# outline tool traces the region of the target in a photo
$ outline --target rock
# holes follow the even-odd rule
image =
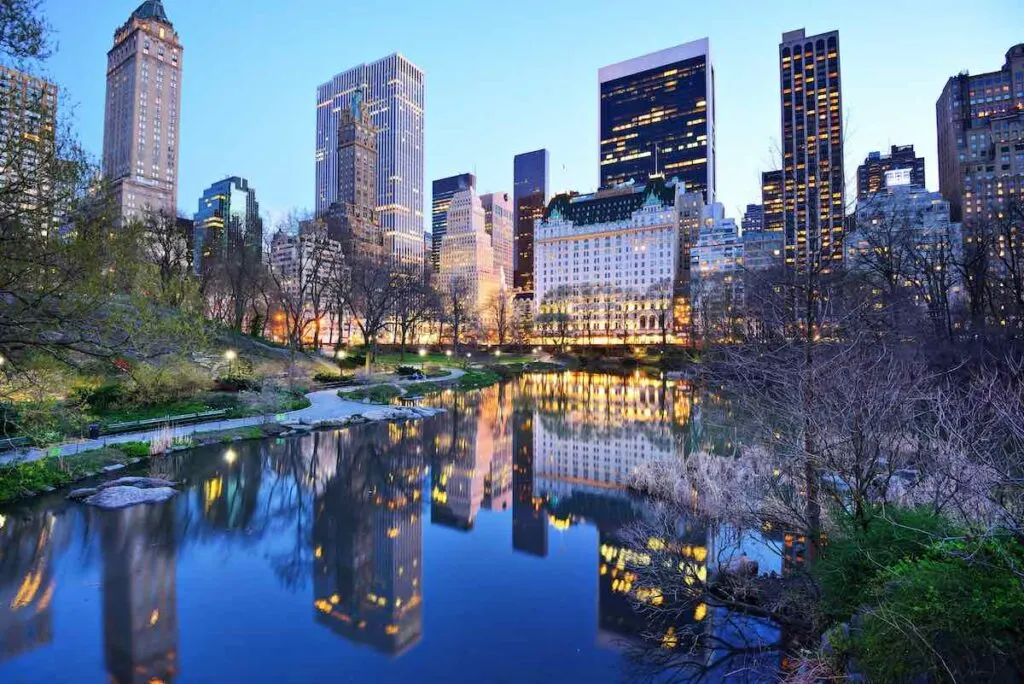
[[[107,488],[84,500],[85,504],[109,510],[121,509],[138,505],[164,502],[176,495],[177,491],[168,487],[161,487],[149,489],[142,489],[131,486],[116,486]]]
[[[46,486],[41,490],[45,493],[52,493],[56,491],[56,488],[51,486]]]
[[[175,487],[176,483],[160,478],[136,477],[125,477],[103,483],[98,485],[97,489],[102,490],[114,487],[133,487],[142,489],[165,488],[170,488]]]
[[[96,494],[99,492],[99,488],[80,488],[72,491],[67,495],[66,499],[76,501],[83,500]]]
[[[114,472],[125,468],[125,464],[115,464],[101,468],[102,472]]]

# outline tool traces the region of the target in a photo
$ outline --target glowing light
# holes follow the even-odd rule
[[[347,352],[343,350],[339,350],[336,354],[336,358],[339,359],[346,359],[348,354],[347,353]]]
[[[237,459],[237,453],[232,449],[228,449],[224,455],[224,460],[229,466],[235,463]]]
[[[707,605],[703,603],[696,605],[694,614],[694,618],[696,621],[700,621],[704,620],[707,614]]]
[[[225,359],[230,362],[237,359],[237,352],[229,349],[229,350],[225,351],[224,356]]]
[[[5,526],[7,518],[4,515],[0,514],[0,529],[1,529]]]
[[[160,618],[160,614],[159,610],[153,610],[150,617],[149,622],[149,626],[154,626],[158,623]]]
[[[453,352],[450,350],[446,351],[446,357],[451,357],[453,356]]]
[[[427,356],[428,353],[426,349],[420,349],[419,352],[419,356],[422,357],[423,357]]]
[[[495,357],[500,357],[502,353],[501,350],[499,350],[495,351]]]

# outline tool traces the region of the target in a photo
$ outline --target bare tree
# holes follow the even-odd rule
[[[283,219],[271,241],[271,276],[274,282],[273,291],[277,297],[276,305],[284,316],[286,335],[289,345],[295,351],[301,349],[308,334],[312,331],[318,332],[319,319],[327,300],[325,294],[332,265],[340,252],[338,245],[328,237],[323,226],[292,213]]]
[[[512,304],[510,295],[506,290],[502,289],[493,297],[488,306],[488,313],[494,328],[497,343],[499,348],[504,346],[509,339],[512,322]]]
[[[461,277],[448,278],[442,286],[444,289],[441,293],[444,314],[451,332],[451,337],[455,355],[458,356],[464,333],[471,323],[472,312],[469,307],[469,284]]]
[[[402,278],[400,283],[401,291],[395,302],[395,316],[396,328],[400,338],[400,356],[404,361],[407,344],[415,335],[418,327],[435,316],[439,307],[439,302],[435,292],[424,279],[417,268],[404,267],[402,271]]]
[[[142,258],[156,270],[159,301],[171,307],[183,307],[196,293],[197,279],[193,277],[192,237],[185,223],[179,221],[176,216],[162,210],[146,210],[136,222],[141,233],[140,237]]]
[[[400,299],[407,286],[407,272],[387,260],[374,255],[354,254],[345,263],[345,268],[336,272],[335,286],[345,309],[361,333],[366,349],[365,369],[369,370],[377,351],[378,339],[394,316]]]

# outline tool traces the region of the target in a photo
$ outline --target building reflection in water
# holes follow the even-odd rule
[[[178,671],[178,621],[176,587],[175,509],[172,503],[137,507],[111,512],[93,511],[95,524],[101,529],[104,652],[109,681],[113,684],[172,682]]]
[[[313,436],[326,441],[317,448],[321,460],[333,454],[335,465],[322,488],[318,486],[314,506],[314,604],[317,621],[345,638],[390,655],[399,656],[420,641],[422,630],[422,492],[425,470],[421,441],[422,426],[416,422],[399,425],[378,425],[356,435],[348,430]]]
[[[51,642],[53,638],[52,600],[56,586],[53,570],[53,565],[63,538],[62,521],[52,514],[48,513],[22,519],[0,515],[0,664]]]

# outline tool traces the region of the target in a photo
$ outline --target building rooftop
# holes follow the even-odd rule
[[[648,201],[655,201],[664,206],[674,205],[678,181],[674,179],[666,182],[662,177],[654,177],[646,184],[628,184],[600,190],[592,194],[573,196],[562,194],[555,196],[549,203],[545,216],[546,221],[554,217],[569,221],[578,226],[610,222],[628,219]]]
[[[141,20],[156,20],[166,24],[169,26],[173,26],[168,17],[161,0],[146,0],[133,12],[132,17]]]

